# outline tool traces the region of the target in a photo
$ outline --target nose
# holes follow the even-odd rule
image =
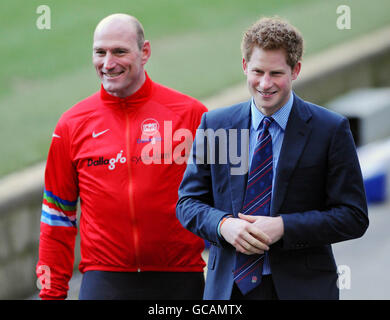
[[[272,78],[269,73],[265,73],[263,77],[262,77],[260,82],[260,86],[263,91],[265,91],[269,89],[273,86]]]
[[[105,70],[109,70],[114,68],[115,66],[115,57],[109,52],[107,52],[104,58],[104,61],[103,66]]]

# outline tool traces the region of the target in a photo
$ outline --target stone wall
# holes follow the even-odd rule
[[[34,166],[20,172],[14,173],[0,180],[0,293],[0,299],[22,299],[37,291],[35,271],[35,267],[38,259],[38,249],[43,188],[44,162]],[[79,240],[76,246],[76,267],[80,259]]]

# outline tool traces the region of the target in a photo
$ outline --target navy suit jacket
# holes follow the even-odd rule
[[[304,101],[294,94],[294,102],[288,121],[277,167],[270,216],[281,216],[284,224],[284,234],[281,240],[270,246],[269,256],[274,285],[280,299],[339,299],[339,293],[337,285],[337,269],[330,244],[362,236],[368,227],[368,217],[364,186],[355,146],[346,118],[329,110]],[[211,243],[204,299],[230,299],[233,285],[233,271],[235,264],[235,248],[217,235],[217,226],[222,217],[228,214],[237,215],[242,209],[248,174],[232,174],[232,169],[237,168],[237,161],[229,159],[229,149],[235,143],[229,135],[230,129],[237,129],[238,155],[247,152],[248,145],[243,138],[245,132],[249,132],[251,117],[249,101],[226,108],[215,110],[204,114],[198,131],[212,132],[222,129],[226,131],[227,143],[221,146],[222,139],[209,139],[202,135],[198,135],[195,140],[189,162],[179,189],[179,198],[176,211],[179,219],[183,226]],[[209,156],[209,161],[200,159],[200,153]]]

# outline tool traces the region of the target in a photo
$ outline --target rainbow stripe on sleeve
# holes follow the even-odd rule
[[[76,227],[77,223],[76,217],[77,203],[77,199],[74,201],[70,201],[62,199],[51,192],[46,190],[44,190],[41,219],[41,222],[45,223],[51,226]]]

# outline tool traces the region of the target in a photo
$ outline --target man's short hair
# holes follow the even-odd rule
[[[117,13],[107,16],[100,21],[95,29],[95,35],[97,31],[98,30],[108,23],[110,23],[114,20],[119,20],[117,19],[127,22],[131,22],[135,30],[136,36],[136,40],[139,50],[142,50],[145,40],[144,34],[144,30],[142,25],[137,18],[128,14],[120,13]]]
[[[134,22],[136,32],[137,40],[137,44],[140,50],[142,50],[145,41],[144,34],[144,30],[142,24],[134,17],[132,18],[134,18],[133,22]]]
[[[278,17],[273,17],[271,18],[265,17],[254,23],[244,34],[241,46],[242,54],[246,61],[250,60],[255,45],[265,50],[271,50],[284,49],[286,53],[286,62],[292,69],[296,64],[297,62],[301,60],[303,52],[303,39],[301,34],[296,28],[286,21]]]

